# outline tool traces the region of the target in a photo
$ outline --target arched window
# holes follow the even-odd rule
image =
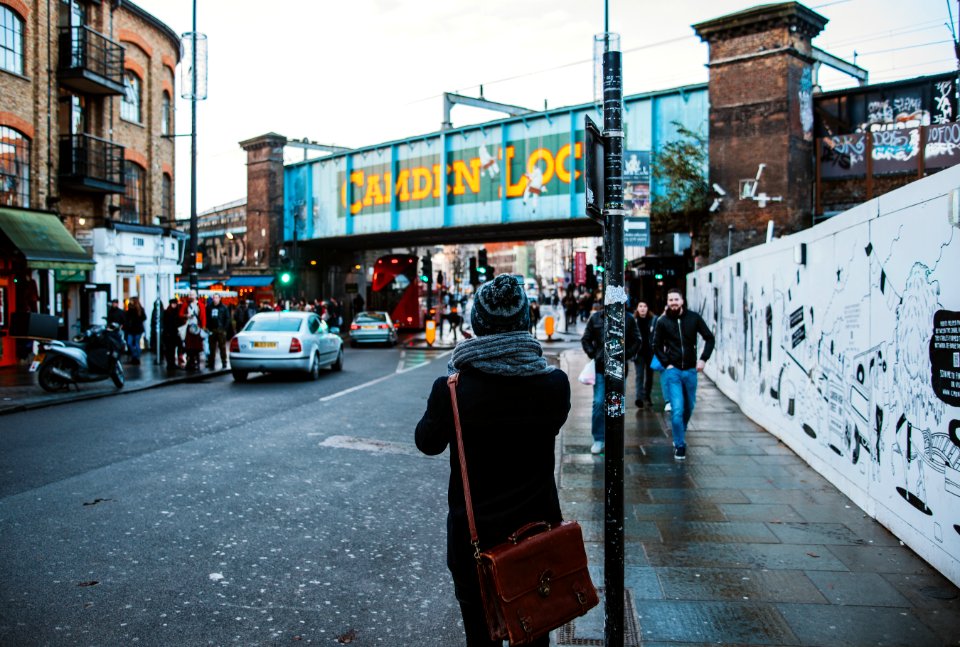
[[[162,189],[161,210],[162,224],[169,226],[173,226],[173,183],[170,175],[165,172],[162,176]]]
[[[146,206],[146,184],[145,169],[134,162],[127,160],[124,165],[125,192],[121,200],[121,221],[140,225],[142,215]]]
[[[164,91],[162,95],[161,110],[161,136],[167,136],[173,133],[171,127],[172,121],[172,115],[171,98],[168,92]]]
[[[30,140],[20,132],[7,126],[0,126],[0,206],[16,206],[26,208],[30,208]]]
[[[24,21],[20,16],[7,6],[0,6],[0,68],[20,75],[24,74]]]
[[[121,98],[121,118],[125,120],[134,122],[141,123],[141,79],[133,72],[127,69],[124,79],[124,93]]]

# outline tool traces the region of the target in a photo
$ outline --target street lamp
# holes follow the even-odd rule
[[[197,101],[206,99],[207,93],[206,68],[207,38],[205,34],[198,33],[196,28],[197,20],[196,0],[192,2],[192,31],[181,35],[183,47],[188,56],[189,66],[182,75],[181,97],[191,101],[191,186],[189,278],[190,288],[195,291],[198,287],[198,237],[196,196],[197,174],[196,164],[197,154],[197,126],[196,105]],[[182,87],[189,85],[189,89]]]

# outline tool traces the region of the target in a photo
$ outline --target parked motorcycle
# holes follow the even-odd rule
[[[112,323],[107,326],[94,326],[74,338],[74,341],[51,341],[43,343],[41,352],[36,356],[30,370],[38,370],[38,382],[42,389],[51,392],[61,391],[79,383],[111,379],[118,389],[124,387],[125,379],[121,358],[125,345],[116,323]]]

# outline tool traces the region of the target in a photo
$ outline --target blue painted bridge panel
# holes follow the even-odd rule
[[[285,171],[285,240],[292,241],[295,218],[298,222],[299,240],[432,229],[586,218],[584,207],[583,159],[583,125],[586,114],[598,124],[602,121],[594,106],[588,104],[495,121],[382,144],[286,166]],[[677,139],[678,125],[706,135],[708,114],[707,85],[699,85],[626,97],[624,103],[625,149],[657,152],[667,142]]]

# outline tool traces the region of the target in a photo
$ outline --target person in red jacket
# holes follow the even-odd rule
[[[200,371],[200,357],[203,351],[203,344],[206,322],[206,315],[204,303],[197,298],[196,291],[191,291],[190,295],[181,306],[181,316],[187,325],[183,336],[187,357],[187,371],[196,372]]]

